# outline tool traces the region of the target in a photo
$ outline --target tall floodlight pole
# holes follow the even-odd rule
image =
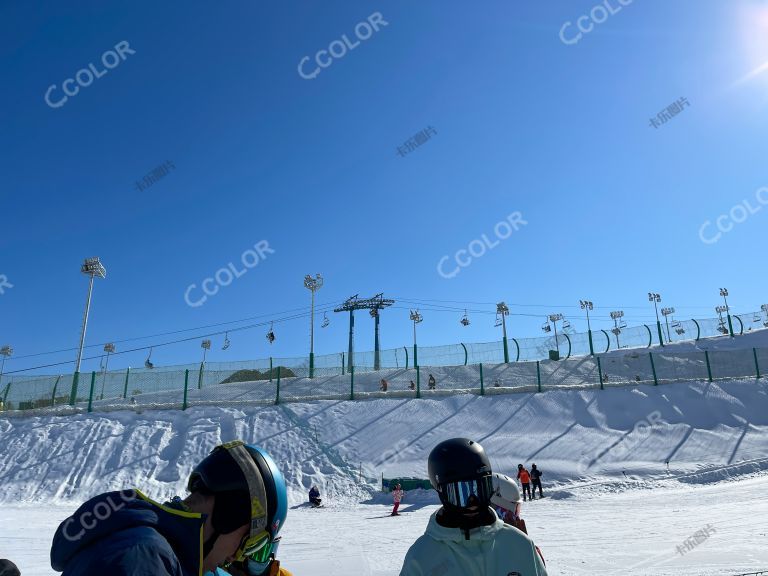
[[[667,337],[669,342],[672,343],[669,321],[669,316],[675,313],[675,307],[666,307],[661,310],[662,315],[665,317],[665,321],[667,329]]]
[[[410,310],[410,318],[413,322],[413,329],[414,351],[414,367],[418,368],[417,346],[416,329],[416,324],[423,322],[423,317],[418,310]]]
[[[4,345],[0,350],[0,354],[3,358],[0,364],[0,383],[1,383],[4,370],[4,365],[6,358],[13,354],[13,348],[8,345]]]
[[[589,314],[590,310],[593,310],[593,302],[588,300],[580,300],[580,308],[586,311],[588,326],[588,337],[590,349],[590,355],[594,356],[593,339],[592,335],[590,319]]]
[[[72,390],[70,398],[70,405],[74,405],[76,398],[82,355],[86,333],[88,319],[92,293],[95,277],[106,278],[106,271],[97,256],[90,258],[86,258],[81,267],[81,273],[89,276],[89,286],[86,304],[82,323],[81,334],[72,386]]]
[[[201,342],[201,348],[203,349],[203,353],[202,364],[204,365],[206,361],[206,355],[208,350],[210,350],[211,346],[211,340],[207,339],[206,339]]]
[[[503,335],[503,340],[504,362],[509,364],[508,342],[505,317],[509,314],[509,309],[507,305],[502,301],[497,304],[497,315],[500,315],[502,321]]]
[[[558,355],[559,359],[559,344],[557,332],[557,321],[563,320],[563,314],[558,313],[556,314],[549,314],[549,321],[553,323],[554,327],[555,340],[556,344],[556,348]]]
[[[306,275],[304,279],[304,287],[311,291],[311,304],[310,327],[310,340],[309,377],[313,379],[314,373],[314,318],[315,292],[323,286],[324,281],[321,274],[317,273],[315,279],[310,275]]]
[[[621,326],[618,324],[623,317],[625,313],[621,310],[617,311],[611,311],[610,316],[614,321],[614,327],[611,331],[616,336],[617,349],[621,349],[620,343],[619,336],[621,332]]]
[[[106,377],[108,370],[108,365],[110,354],[115,352],[116,349],[114,343],[106,343],[103,350],[107,353],[104,370],[102,384],[101,395],[101,399],[104,399],[104,394]]]
[[[664,344],[663,335],[661,326],[661,322],[659,316],[658,303],[661,302],[661,298],[660,294],[656,293],[649,292],[648,297],[649,301],[653,302],[654,304],[656,314],[658,335],[660,344],[663,348]]]
[[[720,294],[724,299],[725,307],[728,321],[729,329],[731,337],[735,337],[734,331],[733,329],[732,318],[730,314],[729,307],[727,301],[727,297],[729,294],[727,288],[720,288]]]

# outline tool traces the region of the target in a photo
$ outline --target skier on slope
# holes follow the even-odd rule
[[[534,499],[535,497],[537,486],[539,490],[539,497],[543,499],[543,493],[541,481],[541,477],[543,474],[537,467],[537,466],[535,463],[531,465],[530,475],[532,480],[532,494]]]
[[[531,495],[530,484],[530,474],[526,468],[524,468],[523,464],[518,464],[518,470],[517,479],[520,480],[522,487],[523,501],[527,500],[526,499],[526,493],[529,499],[534,499]]]
[[[309,492],[309,501],[314,507],[318,507],[322,505],[322,500],[320,497],[320,492],[317,487],[313,485]]]
[[[190,495],[183,500],[177,497],[163,505],[153,501],[137,490],[101,494],[88,501],[60,525],[54,537],[51,552],[51,566],[65,576],[145,576],[197,576],[232,562],[251,558],[274,541],[287,513],[287,501],[280,497],[279,485],[284,482],[277,466],[267,452],[255,446],[236,441],[217,446],[192,472],[187,485]]]
[[[517,574],[521,576],[547,576],[547,571],[530,538],[518,530],[500,520],[489,506],[493,493],[492,469],[487,455],[479,444],[465,438],[456,438],[439,443],[430,453],[428,464],[430,481],[440,497],[442,507],[431,516],[425,533],[410,547],[399,576],[422,576],[433,574],[444,576],[496,576],[502,574]]]
[[[404,491],[402,490],[401,485],[398,483],[396,483],[393,492],[393,498],[394,506],[392,511],[391,516],[395,516],[399,515],[398,509],[402,500],[404,495]]]

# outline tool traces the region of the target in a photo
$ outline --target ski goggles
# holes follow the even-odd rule
[[[464,508],[475,506],[483,506],[487,505],[493,492],[492,478],[490,475],[477,479],[453,482],[444,485],[443,490],[449,503],[455,507]]]
[[[281,537],[277,537],[267,545],[262,548],[251,556],[247,557],[244,563],[245,565],[246,571],[249,575],[260,576],[265,573],[269,565],[276,553]]]

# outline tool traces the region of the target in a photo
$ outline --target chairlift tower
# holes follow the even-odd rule
[[[732,318],[730,314],[729,307],[727,301],[727,296],[730,294],[726,288],[720,288],[720,294],[724,299],[725,307],[725,311],[727,315],[728,325],[731,338],[735,336],[733,328]]]
[[[649,301],[654,303],[657,321],[657,327],[659,342],[662,347],[666,344],[664,344],[662,329],[661,326],[661,322],[659,316],[658,303],[661,302],[661,295],[657,293],[648,292],[648,297]]]
[[[384,298],[382,292],[371,298],[365,299],[359,299],[358,295],[354,295],[346,300],[343,305],[335,309],[334,312],[342,312],[349,311],[350,315],[350,322],[348,352],[348,368],[351,373],[354,365],[353,358],[354,347],[353,343],[354,333],[354,310],[368,309],[375,321],[375,340],[374,363],[374,370],[380,370],[379,317],[379,311],[394,304],[394,300]]]
[[[311,291],[311,303],[310,326],[310,346],[309,369],[309,377],[314,378],[314,318],[315,296],[315,292],[323,286],[324,280],[321,274],[317,273],[315,279],[310,275],[306,275],[304,279],[304,287]]]
[[[509,364],[508,341],[506,329],[506,322],[505,318],[509,313],[509,309],[507,305],[502,301],[497,304],[497,313],[501,318],[502,322],[503,336],[503,340],[504,362]]]
[[[593,338],[591,328],[589,313],[594,307],[592,301],[586,300],[580,300],[580,308],[586,311],[588,326],[588,337],[590,349],[590,355],[594,356]]]
[[[610,316],[614,321],[614,328],[610,331],[615,335],[616,339],[617,349],[621,349],[619,337],[622,327],[627,326],[622,319],[624,316],[624,311],[620,310],[616,311],[611,311]]]
[[[664,307],[661,311],[662,315],[664,316],[667,329],[667,338],[668,342],[672,343],[671,334],[669,320],[669,316],[675,313],[675,307]]]

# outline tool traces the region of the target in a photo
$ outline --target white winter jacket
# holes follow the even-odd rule
[[[470,530],[470,540],[466,540],[463,531],[458,528],[447,528],[437,524],[435,511],[431,517],[424,535],[417,539],[406,555],[400,576],[547,576],[547,571],[531,539],[520,531],[498,519],[494,524]]]

